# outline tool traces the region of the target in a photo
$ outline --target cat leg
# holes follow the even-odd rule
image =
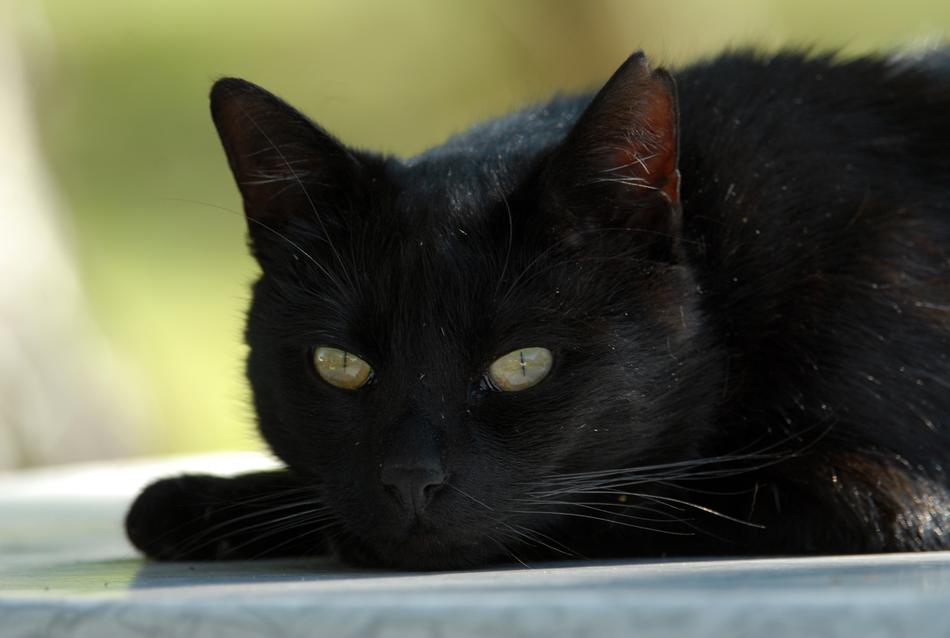
[[[227,479],[206,475],[186,475],[163,479],[151,484],[136,498],[126,517],[126,532],[132,544],[150,558],[161,560],[207,560],[314,555],[327,553],[326,537],[333,520],[318,498],[319,484],[285,471],[251,473]]]
[[[950,548],[950,492],[941,481],[927,475],[922,469],[909,466],[895,457],[856,451],[804,457],[795,463],[782,464],[781,475],[764,478],[752,521],[764,525],[762,530],[751,530],[744,545],[753,553],[786,554],[924,551]]]

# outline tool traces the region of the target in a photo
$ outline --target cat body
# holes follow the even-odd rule
[[[214,558],[335,553],[348,562],[409,568],[450,568],[565,557],[824,553],[944,549],[950,530],[950,484],[943,468],[950,454],[950,73],[938,54],[915,62],[733,53],[683,69],[673,77],[635,54],[597,94],[562,98],[481,124],[409,161],[348,149],[271,94],[242,80],[219,80],[212,92],[212,113],[243,196],[254,253],[262,267],[247,321],[248,371],[262,435],[289,470],[226,479],[190,475],[158,482],[141,494],[126,521],[131,540],[155,558]],[[539,379],[512,391],[495,374],[508,354],[524,358],[547,351]],[[342,371],[360,375],[360,386],[338,386],[325,353],[343,353]]]

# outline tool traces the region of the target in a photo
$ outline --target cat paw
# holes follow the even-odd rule
[[[213,516],[216,508],[214,494],[221,478],[201,475],[185,475],[161,480],[147,486],[131,505],[125,521],[126,534],[134,546],[150,558],[158,560],[209,560],[221,557],[227,550],[227,539],[216,541],[213,532]]]

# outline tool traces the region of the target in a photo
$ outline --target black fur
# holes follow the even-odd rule
[[[127,519],[130,539],[150,557],[169,559],[335,552],[349,562],[409,568],[449,568],[570,556],[649,556],[665,554],[772,554],[926,550],[950,547],[950,489],[944,467],[950,451],[950,76],[947,54],[897,61],[736,53],[683,69],[672,78],[634,55],[596,96],[563,97],[476,127],[406,162],[346,148],[278,99],[244,80],[221,79],[212,90],[212,112],[245,202],[253,251],[262,266],[247,324],[248,370],[262,434],[289,470],[227,480],[187,476],[157,483],[138,498]],[[494,392],[481,378],[496,357],[528,345],[552,350],[555,367],[541,384],[518,393]],[[438,465],[446,476],[422,511],[407,508],[380,480],[380,467],[396,458]],[[323,383],[311,366],[312,349],[323,344],[348,350],[374,365],[373,383],[352,392]]]

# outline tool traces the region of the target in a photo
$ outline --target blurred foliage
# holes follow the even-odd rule
[[[46,153],[73,220],[77,258],[99,322],[142,376],[155,399],[155,452],[257,446],[242,372],[241,325],[255,266],[246,253],[240,203],[207,113],[206,92],[216,76],[235,75],[255,81],[289,100],[349,144],[405,155],[415,153],[473,122],[556,92],[596,86],[632,51],[641,47],[657,62],[674,66],[725,47],[752,45],[769,49],[788,44],[857,52],[895,48],[942,36],[950,26],[950,3],[912,0],[895,3],[814,0],[686,2],[493,0],[467,3],[439,0],[348,2],[272,0],[267,3],[226,0],[169,0],[154,2],[52,0],[23,5],[22,26],[33,69],[32,88]]]

